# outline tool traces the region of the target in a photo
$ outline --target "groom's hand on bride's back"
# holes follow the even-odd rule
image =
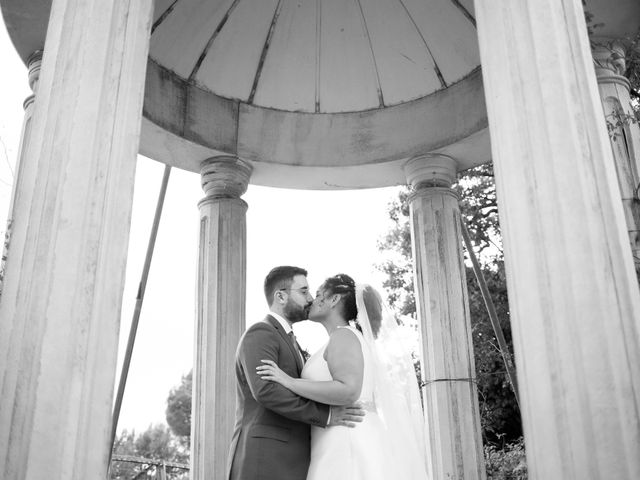
[[[359,402],[357,402],[351,405],[339,406],[331,406],[330,420],[327,426],[329,427],[336,426],[344,426],[352,428],[356,427],[358,423],[362,422],[365,415],[365,411],[362,407]]]

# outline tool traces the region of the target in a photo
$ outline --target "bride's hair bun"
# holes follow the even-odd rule
[[[326,291],[330,294],[337,294],[341,295],[341,299],[340,303],[342,307],[342,312],[346,320],[355,320],[357,316],[356,297],[355,293],[356,289],[355,281],[349,275],[343,274],[339,274],[334,276],[327,278],[320,288],[325,291]]]

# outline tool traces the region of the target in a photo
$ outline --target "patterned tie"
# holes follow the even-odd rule
[[[304,358],[301,351],[296,339],[296,338],[294,333],[292,329],[288,334],[291,339],[292,342],[303,364],[305,363]]]

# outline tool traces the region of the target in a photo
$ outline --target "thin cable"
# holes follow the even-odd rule
[[[477,380],[474,378],[439,378],[441,379],[427,380],[421,382],[421,387],[424,387],[434,383],[441,382],[467,382],[478,385],[477,384]]]
[[[487,310],[499,347],[516,400],[518,407],[520,407],[517,380],[514,363],[499,322],[496,309],[491,297],[479,263],[474,251],[467,228],[463,220],[460,221],[463,240],[472,263],[474,272],[480,288]]]

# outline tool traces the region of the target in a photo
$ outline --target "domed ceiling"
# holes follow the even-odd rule
[[[141,151],[149,156],[195,171],[200,160],[218,153],[233,153],[254,164],[253,183],[300,188],[356,188],[397,184],[405,182],[402,166],[410,156],[444,149],[458,160],[461,169],[489,160],[489,145],[472,0],[157,0],[152,29]]]
[[[320,113],[358,111],[388,107],[423,97],[455,83],[477,68],[480,62],[471,0],[159,0],[156,5],[150,53],[151,58],[177,75],[223,97],[234,99],[253,105],[291,111]]]
[[[472,0],[156,0],[147,68],[140,151],[145,156],[198,173],[202,161],[215,155],[232,154],[253,163],[252,183],[284,187],[328,189],[376,187],[404,183],[403,164],[414,155],[440,153],[454,157],[460,170],[489,161],[491,155]],[[51,0],[0,0],[3,16],[14,45],[25,61],[35,49],[43,49]],[[640,15],[639,0],[587,0],[587,8],[593,13],[598,35],[619,37],[637,32]]]

